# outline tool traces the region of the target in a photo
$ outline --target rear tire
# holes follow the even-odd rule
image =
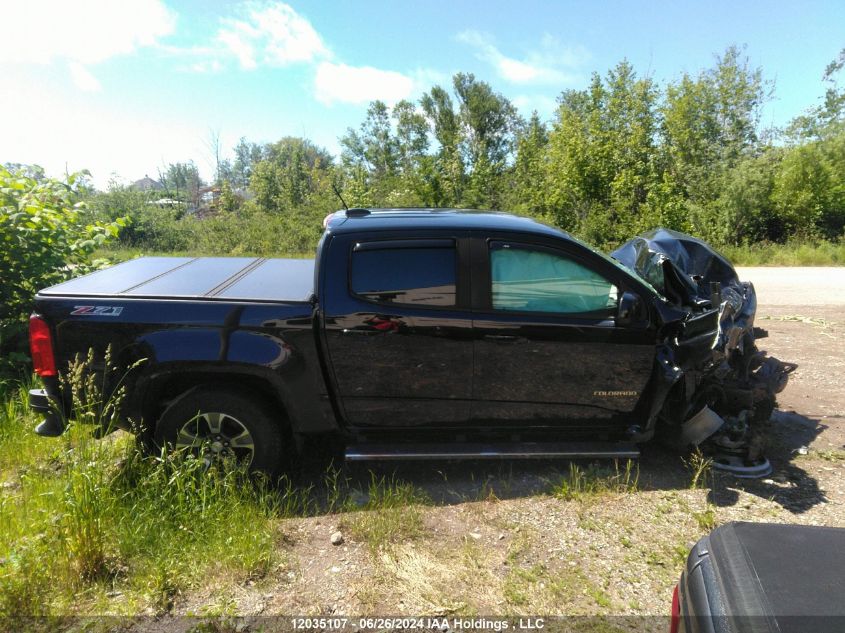
[[[168,451],[176,449],[190,450],[212,461],[230,457],[246,463],[252,472],[262,472],[272,477],[279,473],[291,446],[279,415],[261,399],[246,393],[223,390],[212,387],[194,387],[170,404],[159,419],[155,433],[155,444],[160,447],[167,447]]]

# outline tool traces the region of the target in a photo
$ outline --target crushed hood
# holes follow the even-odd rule
[[[722,289],[730,287],[739,289],[742,285],[732,264],[705,242],[689,235],[669,229],[658,228],[631,239],[612,253],[612,257],[634,271],[646,280],[669,301],[681,306],[687,306],[711,299],[711,282],[718,282]]]
[[[674,230],[658,228],[631,239],[612,253],[612,257],[634,271],[648,282],[670,303],[694,313],[712,309],[719,309],[719,325],[713,345],[714,350],[728,355],[735,350],[742,351],[744,343],[753,343],[753,328],[757,305],[755,289],[751,283],[740,281],[734,268],[730,262],[704,241]]]

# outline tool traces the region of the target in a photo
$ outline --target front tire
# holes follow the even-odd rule
[[[188,391],[167,407],[158,422],[155,433],[155,444],[168,450],[189,450],[211,462],[231,458],[247,465],[250,471],[264,473],[271,476],[278,474],[283,464],[287,443],[283,425],[278,413],[261,400],[249,394],[208,387],[197,387]]]

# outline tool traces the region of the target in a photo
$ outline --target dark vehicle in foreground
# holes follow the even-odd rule
[[[703,243],[683,235],[661,230],[631,241],[609,258],[555,228],[509,214],[450,210],[346,210],[329,216],[315,259],[143,257],[38,292],[31,324],[32,357],[45,389],[31,392],[31,405],[46,416],[37,433],[60,435],[73,407],[57,373],[92,347],[100,369],[107,347],[121,367],[141,363],[127,375],[122,424],[158,443],[244,458],[255,469],[277,472],[311,435],[342,444],[348,459],[495,457],[635,457],[638,444],[659,434],[680,447],[702,446],[723,466],[741,474],[758,475],[769,470],[758,440],[791,367],[767,357],[755,347],[753,323],[756,301],[752,285],[739,282],[731,265]]]
[[[671,633],[839,633],[845,629],[845,528],[738,522],[719,527],[694,545],[673,596]]]

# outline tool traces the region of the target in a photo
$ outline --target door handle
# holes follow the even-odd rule
[[[516,342],[519,337],[512,335],[498,335],[488,334],[483,336],[483,339],[498,342]]]

